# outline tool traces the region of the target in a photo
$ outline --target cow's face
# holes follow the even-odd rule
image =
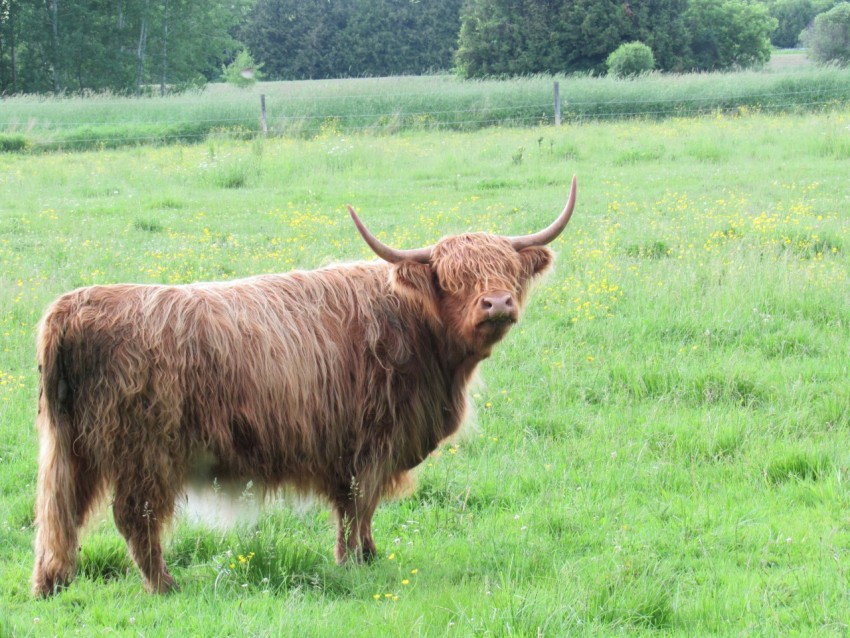
[[[350,206],[350,214],[362,237],[377,254],[394,265],[391,271],[393,285],[398,294],[418,304],[424,316],[445,327],[449,338],[460,344],[465,352],[482,358],[488,356],[493,345],[503,338],[518,319],[530,282],[549,267],[552,261],[552,252],[544,246],[554,240],[562,231],[571,217],[576,197],[576,181],[574,177],[569,198],[563,211],[550,226],[534,234],[516,237],[506,237],[482,233],[474,233],[444,238],[432,247],[409,250],[398,250],[385,245],[367,230]]]
[[[451,336],[457,339],[472,352],[486,357],[494,344],[503,338],[518,320],[531,280],[546,270],[552,262],[552,253],[546,247],[534,247],[516,251],[507,238],[478,233],[445,238],[435,245],[428,267],[432,273],[432,287],[440,319]]]
[[[415,303],[424,315],[444,327],[447,334],[467,352],[483,358],[489,355],[493,345],[503,338],[518,320],[531,282],[551,265],[553,258],[552,252],[546,247],[528,247],[517,251],[506,238],[482,233],[446,237],[435,245],[428,263],[405,261],[396,264],[392,271],[392,282],[397,293]]]

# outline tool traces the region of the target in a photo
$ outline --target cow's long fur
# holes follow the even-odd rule
[[[36,512],[37,533],[33,591],[47,596],[74,578],[79,530],[97,499],[112,488],[114,519],[151,591],[168,591],[174,583],[163,562],[160,535],[197,459],[213,458],[212,476],[255,481],[272,489],[286,484],[327,497],[338,519],[336,559],[369,558],[376,553],[370,520],[381,497],[407,481],[407,473],[459,427],[464,415],[465,390],[477,364],[508,329],[496,328],[481,336],[469,304],[489,288],[511,290],[522,302],[529,280],[548,266],[552,255],[543,247],[515,252],[503,238],[478,234],[445,239],[436,246],[431,264],[367,262],[225,282],[182,286],[116,285],[87,287],[65,294],[53,303],[42,320],[38,338],[38,360],[42,376],[37,424],[41,445]]]

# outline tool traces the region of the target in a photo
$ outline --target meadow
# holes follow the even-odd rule
[[[768,70],[694,74],[650,74],[631,81],[583,75],[527,77],[464,81],[452,75],[443,75],[315,81],[263,82],[244,90],[225,84],[211,84],[202,90],[167,96],[137,98],[106,94],[78,96],[15,96],[2,99],[0,114],[0,151],[91,150],[155,144],[202,142],[209,135],[246,139],[261,135],[260,100],[265,95],[267,130],[273,136],[311,138],[329,129],[348,134],[446,130],[472,131],[493,126],[534,126],[554,123],[553,82],[559,82],[562,121],[571,123],[639,117],[652,119],[738,112],[792,113],[824,111],[850,101],[850,89],[844,69],[782,64],[787,55],[776,55]]]
[[[0,156],[0,636],[280,636],[847,635],[850,615],[850,388],[847,381],[850,344],[850,110],[838,111],[780,116],[762,113],[480,130],[350,134],[328,125],[314,137],[241,140],[212,136],[201,144]],[[350,202],[382,239],[400,247],[424,245],[445,234],[475,229],[517,235],[543,226],[561,210],[574,172],[580,180],[577,213],[556,243],[557,266],[538,287],[521,322],[481,368],[482,383],[472,390],[477,413],[464,436],[447,443],[422,465],[415,494],[380,507],[373,524],[380,557],[373,565],[339,568],[333,562],[333,524],[323,505],[283,498],[253,521],[222,529],[180,518],[171,533],[165,556],[183,590],[163,598],[147,595],[105,505],[83,540],[78,580],[48,602],[32,599],[29,589],[36,465],[34,329],[51,299],[75,286],[126,281],[172,283],[237,277],[372,257],[344,213]],[[241,499],[250,504],[258,497],[248,485]]]

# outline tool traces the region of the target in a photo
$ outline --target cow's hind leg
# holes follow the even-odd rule
[[[113,513],[116,526],[125,539],[132,557],[142,573],[145,586],[151,593],[166,593],[176,588],[176,583],[167,569],[164,561],[161,540],[162,529],[173,513],[179,486],[174,486],[166,481],[167,473],[159,474],[153,468],[126,468],[140,470],[136,472],[127,472],[116,480]]]
[[[41,437],[37,495],[35,511],[35,522],[37,530],[35,544],[35,562],[32,580],[33,591],[36,595],[49,596],[63,588],[73,580],[76,569],[79,530],[97,498],[103,492],[103,481],[95,466],[73,452],[73,446],[50,423],[39,422]]]

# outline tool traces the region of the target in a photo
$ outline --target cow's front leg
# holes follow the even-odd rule
[[[335,550],[337,564],[343,564],[351,560],[356,562],[371,561],[377,554],[371,531],[371,521],[380,499],[380,492],[371,485],[364,486],[353,478],[346,490],[340,490],[332,499],[335,514],[337,518],[337,540]]]

